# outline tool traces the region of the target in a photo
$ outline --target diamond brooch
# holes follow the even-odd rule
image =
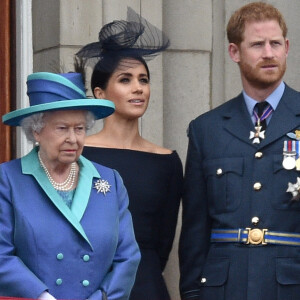
[[[103,195],[105,196],[107,192],[110,192],[110,188],[111,186],[108,182],[107,180],[102,179],[98,179],[95,183],[94,188],[97,189],[97,193],[101,192],[101,193],[105,194]]]

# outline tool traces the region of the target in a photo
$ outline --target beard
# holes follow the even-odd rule
[[[242,76],[253,86],[257,88],[267,88],[279,82],[282,78],[286,70],[286,60],[281,64],[273,60],[267,60],[261,63],[260,63],[254,67],[245,62],[240,62],[239,66]],[[264,70],[262,67],[266,65],[276,65],[278,69],[274,70]]]

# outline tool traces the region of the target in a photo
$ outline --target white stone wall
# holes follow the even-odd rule
[[[231,61],[227,53],[226,24],[232,12],[241,6],[252,1],[239,0],[104,0],[32,0],[33,14],[33,63],[34,71],[69,71],[73,69],[73,55],[84,44],[95,41],[102,25],[115,19],[126,18],[127,6],[131,7],[152,23],[165,31],[171,40],[171,47],[166,52],[149,63],[151,75],[151,102],[147,112],[141,121],[141,129],[143,136],[156,143],[177,150],[184,164],[187,144],[186,130],[189,122],[198,115],[224,102],[241,91],[241,86],[238,67]],[[268,1],[280,9],[286,18],[289,29],[289,35],[291,48],[288,60],[288,68],[285,79],[288,84],[296,89],[300,89],[300,33],[298,29],[298,25],[300,14],[300,0],[274,0]],[[177,233],[171,256],[165,272],[165,277],[173,300],[179,299],[178,286],[179,275],[177,253],[178,237]],[[180,229],[180,217],[179,215],[178,233]]]

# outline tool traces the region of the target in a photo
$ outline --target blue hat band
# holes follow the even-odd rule
[[[30,107],[18,109],[6,114],[2,118],[3,122],[8,125],[19,126],[24,118],[36,113],[58,110],[72,110],[76,109],[89,111],[93,113],[96,119],[105,118],[114,112],[115,107],[112,101],[101,99],[87,99],[85,93],[85,89],[81,74],[79,73],[73,73],[57,74],[45,72],[37,72],[28,76],[27,83],[27,93],[29,97]]]
[[[64,100],[68,100],[83,99],[82,95],[78,93],[74,90],[64,85],[60,85],[59,83],[50,81],[42,80],[32,80],[27,82],[28,90],[27,94],[28,94],[30,102],[30,106],[33,106],[41,104],[59,101]]]

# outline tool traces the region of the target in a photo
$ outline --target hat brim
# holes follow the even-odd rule
[[[115,109],[115,106],[113,102],[108,100],[102,99],[78,99],[74,100],[66,100],[42,104],[31,106],[27,108],[19,109],[8,113],[2,116],[2,122],[7,125],[16,126],[20,126],[21,120],[33,114],[43,112],[59,110],[83,110],[92,112],[94,115],[96,120],[101,119],[107,117],[113,113]]]

